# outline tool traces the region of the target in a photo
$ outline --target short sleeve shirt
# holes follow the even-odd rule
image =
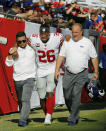
[[[96,58],[97,56],[97,54],[94,46],[92,42],[88,39],[84,37],[82,39],[77,42],[73,41],[72,39],[68,42],[65,41],[63,44],[63,45],[60,51],[59,56],[64,56],[66,59],[66,65],[65,65],[68,70],[73,73],[76,74],[82,71],[86,68],[88,68],[88,60],[91,58]]]

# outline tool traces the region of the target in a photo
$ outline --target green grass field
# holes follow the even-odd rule
[[[54,112],[52,118],[53,120],[51,125],[45,125],[43,124],[44,120],[44,116],[45,117],[42,110],[40,109],[36,109],[30,112],[29,118],[30,122],[29,122],[28,126],[24,127],[18,127],[19,113],[14,113],[6,115],[0,116],[0,131],[106,131],[106,99],[103,100],[105,101],[95,101],[87,103],[85,103],[81,104],[80,119],[78,125],[72,127],[67,125],[67,118],[69,114],[67,110],[66,106],[62,107],[55,107]]]

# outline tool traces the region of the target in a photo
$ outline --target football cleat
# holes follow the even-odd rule
[[[51,124],[51,114],[48,114],[47,112],[45,119],[44,124],[49,125]]]

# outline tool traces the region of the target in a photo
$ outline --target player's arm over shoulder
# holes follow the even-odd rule
[[[36,41],[39,35],[37,34],[32,34],[28,39],[28,45],[31,46],[34,42],[35,41]]]
[[[64,40],[63,38],[63,34],[58,32],[54,33],[54,36],[59,40],[60,44],[62,44]]]

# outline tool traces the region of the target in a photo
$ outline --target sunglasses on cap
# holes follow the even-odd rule
[[[22,42],[25,43],[26,41],[27,40],[23,40],[21,41],[17,41],[17,44],[21,44]]]

